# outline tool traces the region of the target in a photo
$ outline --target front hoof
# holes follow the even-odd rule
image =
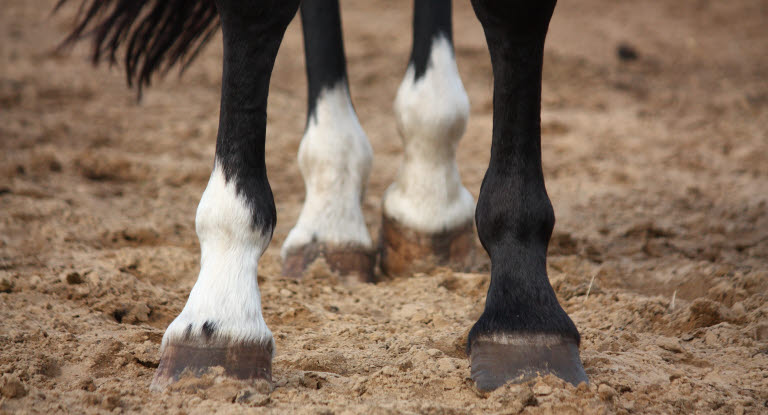
[[[470,348],[471,376],[480,391],[492,391],[508,382],[522,383],[538,376],[552,374],[574,385],[584,382],[589,383],[579,356],[579,349],[575,340],[552,334],[530,334],[528,335],[502,335],[482,337],[473,341]]]
[[[426,272],[437,266],[447,266],[453,270],[462,272],[470,270],[474,263],[475,241],[474,225],[472,220],[453,229],[435,233],[420,232],[407,227],[384,214],[381,229],[380,265],[383,273],[390,276],[398,276],[420,272]]]
[[[352,276],[362,282],[372,282],[374,278],[375,254],[372,250],[359,246],[351,245],[347,246],[318,243],[313,242],[306,245],[289,249],[284,256],[282,275],[297,278],[302,277],[307,268],[319,258],[324,258],[331,271],[336,272],[343,277]]]
[[[271,343],[241,343],[222,346],[182,344],[169,344],[164,347],[161,353],[160,362],[151,385],[150,389],[154,391],[161,391],[171,384],[179,380],[183,373],[188,373],[196,377],[204,376],[211,368],[219,367],[223,368],[224,375],[234,379],[250,381],[255,380],[265,380],[271,383],[271,371],[272,349]]]

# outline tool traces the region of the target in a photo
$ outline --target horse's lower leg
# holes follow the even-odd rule
[[[451,22],[451,3],[447,1],[414,0],[413,47],[408,69],[398,91],[395,103],[395,112],[404,145],[404,160],[396,178],[385,194],[383,204],[382,245],[381,267],[384,272],[393,275],[422,270],[437,265],[448,265],[461,270],[471,265],[474,237],[472,218],[475,202],[460,180],[455,158],[457,145],[464,132],[469,112],[469,102],[458,73],[453,53]]]
[[[298,158],[306,189],[306,198],[298,221],[287,237],[282,249],[284,263],[283,274],[299,277],[308,265],[320,257],[324,258],[331,269],[343,275],[355,275],[366,282],[372,279],[374,262],[372,243],[362,212],[361,204],[372,161],[372,149],[359,123],[349,96],[338,0],[314,0],[301,3],[308,81],[308,113],[306,129],[299,150]]]
[[[222,24],[224,55],[220,120],[213,171],[197,211],[196,227],[202,250],[200,273],[183,310],[167,329],[163,339],[160,362],[151,388],[158,390],[176,380],[185,369],[197,375],[214,366],[222,366],[227,376],[243,379],[271,379],[271,361],[274,350],[274,339],[263,318],[257,278],[258,261],[271,239],[276,218],[274,202],[266,173],[265,154],[266,111],[269,82],[276,55],[287,25],[298,8],[298,1],[232,1],[222,0],[217,2]]]
[[[546,268],[547,247],[554,225],[554,213],[545,189],[541,160],[540,123],[541,80],[544,43],[548,26],[555,4],[555,0],[537,1],[472,0],[475,11],[484,29],[491,56],[494,77],[493,118],[493,131],[490,163],[482,184],[476,212],[478,235],[491,260],[491,279],[484,312],[470,332],[468,342],[472,376],[481,390],[493,389],[509,381],[524,381],[538,374],[552,373],[574,384],[587,380],[578,352],[579,334],[574,324],[561,307],[548,280]]]

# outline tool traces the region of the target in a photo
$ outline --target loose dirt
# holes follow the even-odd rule
[[[90,68],[86,44],[66,54],[55,52],[77,9],[74,4],[51,18],[52,0],[12,0],[4,2],[0,21],[0,412],[13,413],[360,413],[766,413],[768,406],[768,59],[768,2],[763,0],[618,2],[606,0],[561,2],[552,21],[545,57],[542,122],[544,170],[558,220],[550,249],[549,274],[560,300],[582,333],[582,358],[591,383],[575,388],[549,377],[483,394],[473,389],[463,348],[467,331],[482,311],[488,283],[488,260],[482,258],[475,273],[456,273],[443,269],[379,284],[345,285],[318,263],[301,282],[280,277],[279,248],[300,211],[304,189],[295,159],[305,120],[306,92],[300,24],[292,22],[276,64],[270,93],[267,163],[278,210],[278,227],[259,269],[265,317],[275,335],[274,389],[228,381],[215,375],[185,381],[161,395],[148,391],[164,329],[183,306],[198,269],[199,246],[194,232],[195,209],[211,169],[218,118],[221,54],[218,37],[180,79],[172,72],[146,92],[140,105],[125,86],[121,69]],[[342,1],[353,100],[374,148],[375,162],[363,210],[374,239],[379,231],[381,196],[393,178],[402,154],[391,106],[409,55],[411,10],[407,1]],[[472,105],[470,121],[458,155],[462,178],[476,198],[489,155],[492,109],[490,64],[482,32],[467,2],[455,1],[455,42],[459,68]]]

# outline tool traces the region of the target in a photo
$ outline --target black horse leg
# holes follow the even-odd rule
[[[547,277],[546,266],[547,247],[554,225],[554,213],[545,188],[541,162],[540,125],[541,82],[544,43],[549,22],[555,6],[555,0],[533,1],[473,0],[474,9],[484,29],[491,57],[494,79],[492,148],[489,166],[483,181],[476,211],[478,235],[491,260],[491,281],[484,312],[471,330],[468,343],[473,378],[481,390],[493,389],[509,381],[524,381],[538,374],[552,373],[574,384],[588,381],[578,354],[580,338],[576,327],[560,305]]]

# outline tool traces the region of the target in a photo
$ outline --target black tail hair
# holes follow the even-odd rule
[[[143,86],[149,86],[153,74],[157,71],[164,74],[177,63],[181,65],[180,73],[185,70],[219,28],[220,24],[214,0],[82,0],[76,21],[76,26],[58,47],[62,48],[84,38],[93,38],[92,62],[95,66],[106,56],[110,65],[117,64],[118,49],[125,44],[124,61],[127,81],[130,88],[136,83],[140,98]],[[59,0],[53,12],[58,10],[69,0]]]

